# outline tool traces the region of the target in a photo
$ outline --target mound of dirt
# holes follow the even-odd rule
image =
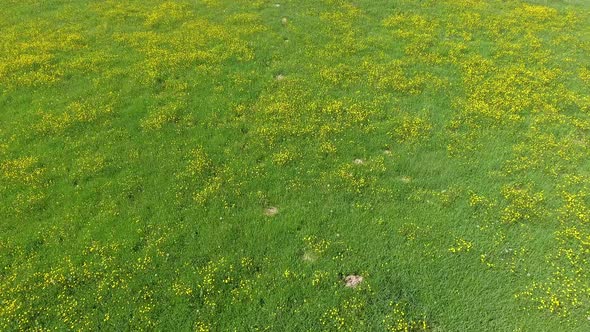
[[[362,276],[358,275],[349,275],[344,278],[344,282],[346,287],[353,288],[357,287],[360,283],[362,283],[364,278]]]

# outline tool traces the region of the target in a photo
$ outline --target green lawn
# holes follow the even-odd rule
[[[0,330],[317,331],[590,331],[590,2],[583,0],[175,0],[0,0]],[[346,287],[345,278],[354,275],[364,278],[356,287]]]

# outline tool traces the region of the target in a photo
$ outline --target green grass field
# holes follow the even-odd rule
[[[0,330],[228,331],[590,331],[590,2],[585,0],[175,0],[0,0]],[[356,287],[346,287],[345,278],[354,275],[364,278]]]

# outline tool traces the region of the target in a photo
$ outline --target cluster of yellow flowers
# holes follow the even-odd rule
[[[473,245],[474,244],[470,241],[465,240],[465,239],[460,238],[456,240],[455,244],[448,249],[450,253],[455,253],[468,252],[472,249]]]
[[[324,253],[330,246],[330,241],[323,239],[318,239],[317,237],[313,236],[305,236],[304,240],[307,250],[309,250],[317,255],[320,255]]]
[[[404,305],[400,303],[394,302],[390,302],[389,305],[392,311],[387,315],[386,315],[383,321],[387,331],[396,332],[409,332],[428,331],[430,327],[425,319],[415,319],[409,318]]]
[[[186,4],[168,1],[154,8],[149,12],[141,14],[145,17],[145,30],[127,33],[118,33],[115,38],[120,42],[138,51],[144,58],[134,71],[138,78],[146,83],[151,83],[161,80],[166,80],[169,75],[180,70],[191,70],[197,75],[219,73],[224,62],[232,57],[242,61],[248,61],[253,59],[253,51],[244,37],[266,30],[254,13],[244,13],[228,17],[228,24],[223,25],[217,24],[195,16],[193,11],[186,10]],[[152,28],[159,25],[174,26],[174,30],[163,32],[158,32]],[[238,20],[240,24],[229,24]],[[221,48],[215,46],[221,44],[225,46]]]
[[[39,112],[40,120],[34,124],[34,128],[41,134],[48,135],[56,135],[54,136],[64,135],[64,131],[79,125],[94,123],[101,121],[107,121],[114,115],[114,106],[118,98],[117,94],[111,92],[105,95],[96,96],[84,101],[76,100],[69,103],[64,110],[50,111],[44,110]]]
[[[502,189],[502,194],[508,204],[502,211],[501,220],[508,223],[519,222],[525,222],[538,219],[543,217],[548,213],[543,209],[543,204],[545,200],[545,195],[541,192],[531,193],[531,189],[514,186],[504,186]]]
[[[187,123],[185,114],[187,107],[186,102],[180,95],[178,99],[157,107],[144,118],[141,123],[142,128],[147,129],[153,129],[155,130],[160,129],[167,124],[178,124],[181,122]]]
[[[428,120],[422,117],[415,117],[406,115],[401,119],[400,123],[396,125],[391,134],[397,141],[402,142],[414,142],[425,139],[429,134],[432,127]]]
[[[1,175],[6,180],[26,184],[33,184],[38,182],[45,171],[45,169],[39,165],[39,160],[35,157],[23,157],[21,158],[5,161],[0,164]]]
[[[379,175],[384,173],[386,169],[385,164],[385,160],[382,155],[370,160],[366,160],[358,159],[342,164],[330,174],[326,175],[325,181],[330,184],[330,189],[339,190],[357,195],[364,194],[388,194],[391,189],[379,184]]]
[[[362,314],[363,310],[367,305],[366,300],[358,297],[353,297],[350,299],[344,300],[339,306],[331,308],[324,312],[320,320],[321,323],[324,328],[337,331],[354,331],[362,328],[364,324],[363,320],[359,320],[357,316]]]

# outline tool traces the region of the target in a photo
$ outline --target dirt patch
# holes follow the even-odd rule
[[[412,180],[412,178],[408,176],[402,176],[401,178],[400,176],[400,181],[407,184],[411,182]]]
[[[346,287],[353,288],[357,287],[360,283],[362,283],[364,279],[362,276],[358,275],[349,275],[344,278],[344,282]]]
[[[270,217],[277,215],[279,211],[277,207],[268,207],[264,209],[264,215]]]
[[[313,262],[317,260],[317,255],[311,252],[304,252],[302,259],[307,262]]]

